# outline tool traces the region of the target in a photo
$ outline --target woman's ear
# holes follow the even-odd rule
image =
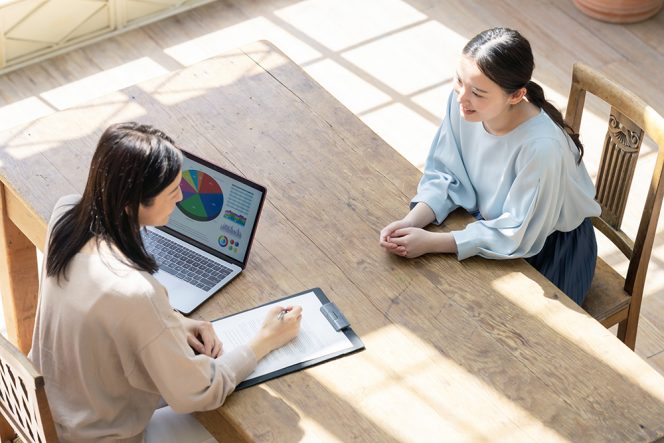
[[[518,104],[519,102],[523,100],[526,95],[527,91],[528,90],[524,87],[523,87],[511,94],[511,95],[509,99],[509,104],[514,105]]]

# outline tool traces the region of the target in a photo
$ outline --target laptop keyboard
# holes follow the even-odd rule
[[[175,276],[205,291],[209,290],[231,273],[232,269],[209,259],[171,240],[149,231],[143,231],[143,238],[147,251],[153,255],[159,265],[159,269]]]

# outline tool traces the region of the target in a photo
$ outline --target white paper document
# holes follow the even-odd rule
[[[323,315],[320,310],[322,303],[313,291],[306,293],[217,320],[212,323],[215,331],[223,343],[223,351],[227,352],[240,345],[246,343],[255,336],[264,321],[267,312],[273,305],[288,306],[302,306],[301,328],[298,336],[288,344],[272,352],[259,362],[257,368],[244,380],[250,380],[296,364],[308,361],[354,347],[351,342],[342,331],[336,331],[331,324]]]

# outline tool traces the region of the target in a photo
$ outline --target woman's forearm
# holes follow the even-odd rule
[[[437,233],[432,233],[433,237],[432,248],[431,252],[438,253],[457,253],[457,246],[454,237],[451,233],[445,232],[435,232]]]
[[[432,223],[435,219],[435,215],[433,211],[426,203],[422,202],[418,202],[413,208],[404,218],[410,226],[415,227],[422,228]]]

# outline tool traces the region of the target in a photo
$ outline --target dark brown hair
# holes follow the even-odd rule
[[[122,260],[132,267],[152,273],[156,272],[157,265],[153,257],[146,252],[141,236],[138,218],[139,205],[150,206],[156,196],[175,180],[182,167],[182,155],[171,138],[161,131],[148,125],[130,122],[111,125],[102,134],[93,157],[85,190],[79,202],[64,213],[53,226],[48,247],[46,270],[48,276],[66,277],[66,268],[70,261],[93,236],[98,244],[105,242],[116,247],[123,255]]]
[[[483,31],[471,39],[463,49],[463,54],[473,59],[482,73],[499,86],[508,94],[512,94],[522,88],[526,88],[526,97],[528,101],[546,112],[551,119],[564,131],[569,135],[579,150],[579,164],[583,155],[584,149],[579,137],[564,120],[561,112],[546,99],[542,87],[531,80],[535,65],[530,43],[519,32],[508,28],[497,27]]]

